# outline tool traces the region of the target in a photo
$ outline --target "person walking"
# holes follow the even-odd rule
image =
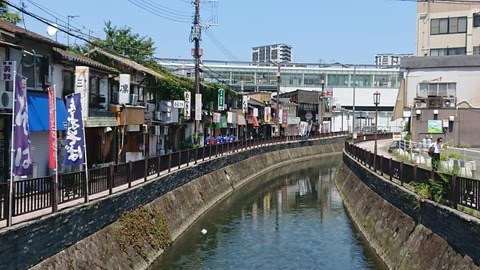
[[[436,141],[429,146],[429,154],[431,157],[432,170],[436,171],[438,170],[438,166],[440,162],[440,154],[442,147],[443,138],[442,137],[438,137]]]

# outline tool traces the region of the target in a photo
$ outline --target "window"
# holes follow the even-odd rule
[[[73,72],[65,70],[63,72],[62,70],[63,88],[63,95],[65,96],[70,94],[74,92],[74,80],[75,76]]]
[[[447,97],[455,97],[456,95],[456,83],[420,83],[419,85],[419,89],[417,95],[419,97],[434,97],[438,96]]]
[[[452,17],[454,18],[450,18],[432,19],[431,22],[431,26],[430,24],[431,29],[430,31],[431,35],[445,34],[466,33],[467,29],[467,17]]]
[[[31,90],[45,90],[48,77],[48,58],[43,56],[33,54],[24,51],[21,61],[22,69],[22,75],[27,78],[27,88]]]
[[[99,105],[100,101],[100,97],[99,93],[100,93],[99,88],[100,86],[98,77],[91,76],[89,79],[89,95],[90,99],[89,106],[91,108],[97,108]]]
[[[479,27],[480,25],[480,14],[474,14],[473,17],[473,27]]]
[[[430,56],[437,56],[456,55],[465,55],[466,53],[466,49],[465,47],[462,47],[458,48],[449,48],[435,49],[431,49],[430,52]]]

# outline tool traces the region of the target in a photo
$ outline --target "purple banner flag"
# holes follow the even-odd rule
[[[33,171],[31,148],[31,143],[29,135],[28,112],[26,85],[26,80],[22,76],[17,74],[15,77],[15,96],[13,128],[13,147],[14,151],[13,158],[13,174],[16,176],[32,175]]]
[[[64,159],[64,165],[76,165],[85,163],[84,141],[83,122],[82,118],[81,95],[82,94],[78,93],[66,98],[67,118],[67,124],[66,139]]]

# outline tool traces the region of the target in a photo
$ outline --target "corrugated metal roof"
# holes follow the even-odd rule
[[[151,69],[139,64],[134,61],[122,56],[117,55],[106,51],[97,47],[96,48],[89,52],[88,54],[97,53],[101,54],[105,56],[132,68],[136,70],[144,72],[156,77],[163,78],[164,76],[158,73]]]
[[[115,73],[119,73],[119,71],[114,68],[105,65],[82,55],[78,54],[58,48],[53,48],[53,50],[59,54],[62,57],[70,61],[74,61],[80,63],[85,64],[98,69]]]

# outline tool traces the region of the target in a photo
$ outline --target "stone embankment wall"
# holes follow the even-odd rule
[[[480,224],[478,219],[447,207],[435,203],[430,201],[422,200],[413,193],[398,185],[385,179],[373,173],[344,153],[344,162],[338,171],[335,180],[349,214],[370,244],[390,269],[479,269],[480,257]]]
[[[203,213],[213,205],[240,186],[249,181],[259,174],[295,160],[319,156],[323,154],[338,153],[343,149],[345,136],[322,140],[277,144],[235,153],[200,163],[171,173],[158,179],[149,181],[137,187],[83,205],[46,216],[41,219],[7,228],[0,232],[0,269],[26,269],[30,267],[34,269],[145,269],[162,253],[161,249],[153,248],[151,243],[144,242],[141,250],[123,246],[118,243],[118,221],[122,214],[145,205],[162,212],[174,240]]]

